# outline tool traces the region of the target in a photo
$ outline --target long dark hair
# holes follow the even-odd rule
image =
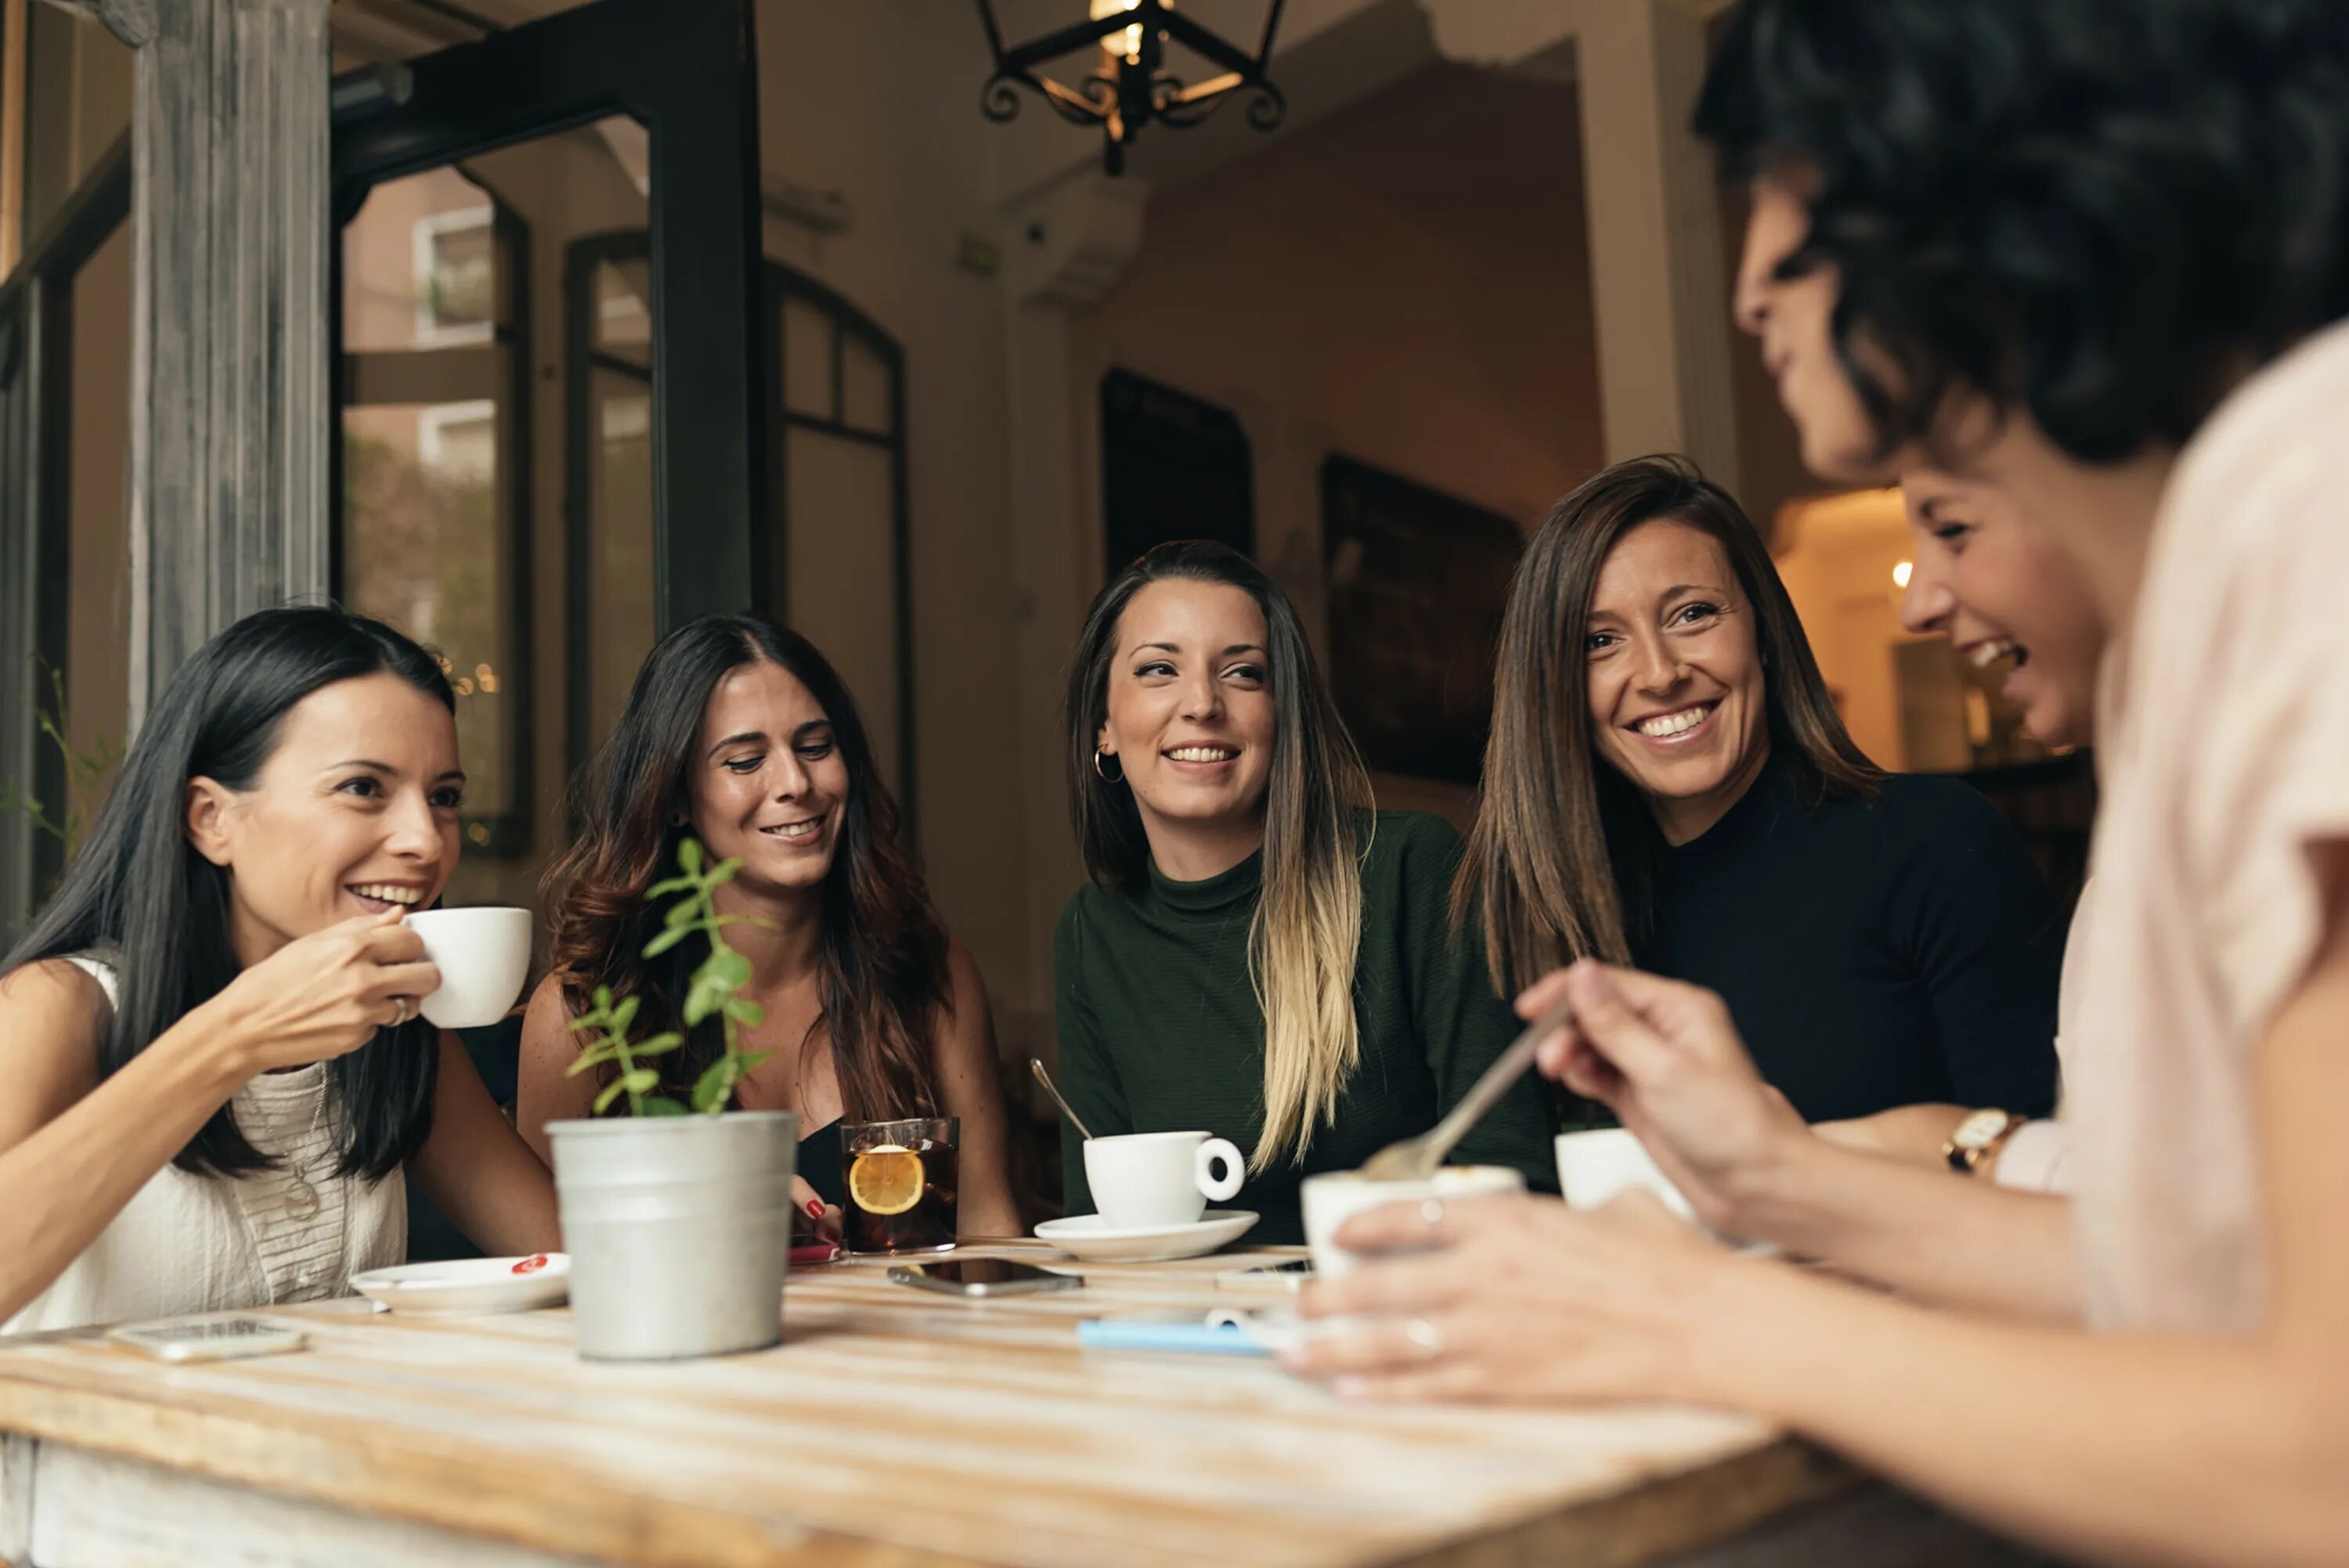
[[[101,1078],[118,1071],[191,1011],[218,995],[239,973],[230,923],[231,872],[199,855],[185,834],[185,790],[190,780],[205,776],[233,790],[249,789],[275,748],[285,714],[316,690],[345,680],[390,673],[454,712],[454,696],[436,660],[391,626],[329,606],[266,609],[244,617],[208,641],[175,673],[151,707],[90,833],[56,893],[0,969],[0,976],[31,963],[88,953],[115,966],[119,996],[98,1052]],[[419,1150],[429,1132],[439,1053],[436,1029],[420,1019],[380,1031],[369,1044],[330,1061],[327,1076],[347,1125],[338,1173],[379,1180]],[[274,1166],[242,1135],[230,1107],[222,1106],[174,1158],[174,1165],[198,1174],[233,1176]]]
[[[574,1016],[585,1010],[597,985],[639,1000],[638,1025],[644,1034],[680,1027],[687,978],[709,950],[698,937],[651,961],[641,956],[647,942],[662,929],[661,911],[645,901],[645,889],[673,872],[690,810],[686,774],[711,694],[729,672],[762,662],[785,669],[809,690],[827,717],[849,779],[837,845],[823,890],[819,1022],[827,1032],[845,1115],[856,1120],[936,1114],[941,1104],[930,1041],[936,1015],[952,1007],[946,936],[915,860],[901,840],[899,810],[884,782],[856,704],[829,661],[804,637],[751,615],[709,615],[685,624],[660,640],[640,667],[618,725],[574,788],[579,836],[547,876],[557,893],[552,955],[567,1006]],[[722,1026],[714,1016],[688,1033],[686,1046],[660,1060],[671,1089],[689,1086],[723,1049]]]
[[[1494,983],[1505,995],[1578,955],[1626,963],[1652,922],[1653,884],[1663,840],[1637,786],[1600,758],[1593,743],[1585,644],[1592,595],[1607,558],[1627,532],[1650,521],[1671,520],[1694,528],[1718,542],[1754,614],[1773,766],[1793,770],[1811,805],[1833,795],[1873,799],[1882,775],[1851,739],[1835,707],[1793,605],[1764,546],[1736,500],[1677,454],[1630,459],[1601,470],[1558,501],[1533,538],[1514,575],[1498,647],[1494,714],[1478,815],[1454,891],[1454,919],[1480,915]]]
[[[1265,1122],[1249,1167],[1261,1171],[1283,1155],[1302,1161],[1316,1127],[1332,1117],[1339,1091],[1360,1057],[1359,1028],[1351,993],[1363,916],[1361,872],[1373,803],[1368,774],[1319,673],[1300,623],[1287,595],[1254,562],[1223,544],[1193,541],[1161,544],[1123,571],[1095,599],[1071,658],[1063,708],[1073,824],[1088,874],[1106,890],[1144,880],[1152,861],[1132,789],[1095,767],[1095,740],[1104,722],[1121,617],[1136,593],[1154,582],[1193,581],[1238,587],[1256,600],[1267,624],[1267,661],[1277,720],[1265,810],[1262,892],[1249,934],[1250,974],[1266,1016]]]
[[[1725,23],[1694,120],[1734,174],[1785,169],[1806,181],[1807,238],[1777,269],[1783,278],[1832,265],[1840,284],[1831,327],[1843,367],[1875,423],[1882,452],[1928,434],[1951,390],[1974,389],[2002,409],[2024,408],[2055,445],[2084,463],[2124,459],[2151,443],[2180,444],[2242,373],[2349,308],[2349,17],[2337,0],[2167,0],[2156,5],[2030,0],[1746,0]]]

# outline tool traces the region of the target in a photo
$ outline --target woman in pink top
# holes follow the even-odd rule
[[[1309,1312],[1390,1314],[1387,1324],[1304,1349],[1294,1362],[1368,1397],[1688,1400],[1740,1408],[1784,1423],[1961,1511],[2070,1555],[2137,1562],[2339,1563],[2349,1548],[2349,1151],[2336,1124],[2349,1095],[2349,693],[2331,690],[2349,652],[2349,527],[2337,471],[2349,418],[2349,15],[2331,1],[1871,0],[1867,5],[1749,0],[1726,28],[1698,123],[1754,179],[1755,201],[1736,299],[1817,472],[1857,482],[1920,457],[1992,488],[2060,536],[2111,634],[2095,714],[2105,789],[2065,1054],[2078,1197],[2066,1205],[1959,1182],[1932,1239],[1874,1273],[1939,1310],[1713,1247],[1640,1198],[1585,1214],[1523,1199],[1367,1214],[1339,1238],[1352,1247],[1440,1249],[1380,1263],[1308,1295]],[[1718,1003],[1701,991],[1586,965],[1535,986],[1524,1011],[1570,996],[1579,1018],[1545,1064],[1576,1089],[1607,1099],[1705,1214],[1795,1212],[1827,1167],[1754,1075]]]

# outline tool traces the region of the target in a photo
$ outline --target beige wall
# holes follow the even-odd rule
[[[1854,740],[1878,765],[1897,770],[1907,767],[1895,645],[1907,639],[1899,625],[1899,592],[1892,569],[1909,553],[1909,536],[1897,491],[1868,490],[1813,499],[1784,508],[1775,529],[1779,570]]]
[[[1509,79],[1464,67],[1435,66],[1262,152],[1152,202],[1141,254],[1115,289],[1079,322],[1079,374],[1088,393],[1103,367],[1120,366],[1233,408],[1254,449],[1258,552],[1318,627],[1323,614],[1318,476],[1327,457],[1342,453],[1510,517],[1524,530],[1602,461],[1575,94],[1568,84]],[[1464,816],[1465,789],[1387,779],[1382,799]]]
[[[962,237],[988,230],[985,175],[988,128],[977,110],[985,57],[975,15],[964,6],[894,4],[768,5],[760,13],[763,174],[816,191],[840,191],[854,212],[847,232],[825,236],[776,218],[768,224],[769,253],[833,288],[896,337],[906,354],[917,819],[933,892],[950,927],[968,944],[994,990],[1008,1049],[1049,1022],[1049,997],[1026,995],[1034,933],[1020,916],[1030,861],[1021,837],[1012,655],[1021,613],[1013,588],[1003,407],[1005,322],[1000,290],[991,278],[956,264]],[[845,516],[870,514],[854,496],[842,498]]]

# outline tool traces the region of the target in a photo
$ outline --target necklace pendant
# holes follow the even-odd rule
[[[296,1176],[286,1189],[285,1206],[287,1216],[297,1222],[305,1222],[317,1214],[321,1205],[316,1190],[305,1179]]]

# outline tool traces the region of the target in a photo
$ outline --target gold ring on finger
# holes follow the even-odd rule
[[[1444,1203],[1439,1198],[1430,1197],[1423,1200],[1420,1206],[1420,1216],[1426,1228],[1433,1233],[1441,1228],[1444,1214]]]
[[[411,1005],[409,997],[404,995],[396,995],[393,999],[395,1006],[395,1016],[390,1026],[397,1027],[400,1026],[409,1020]]]

